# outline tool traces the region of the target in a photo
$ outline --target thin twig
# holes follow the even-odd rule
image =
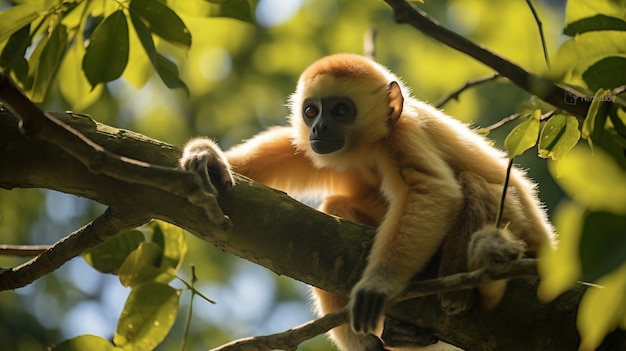
[[[21,90],[15,85],[7,74],[0,72],[0,99],[20,120],[20,129],[25,135],[38,138],[56,145],[77,159],[94,174],[104,174],[113,178],[131,183],[152,186],[189,199],[194,204],[204,208],[210,220],[224,230],[229,230],[232,226],[230,219],[223,214],[214,195],[206,192],[203,188],[201,179],[197,174],[166,167],[151,164],[126,157],[121,157],[106,150],[77,131],[53,116],[41,110],[27,98]]]
[[[525,0],[528,5],[536,22],[538,29],[542,45],[542,47],[546,64],[549,70],[550,66],[549,55],[548,55],[546,42],[544,34],[542,22],[531,0]]]
[[[496,228],[500,228],[501,226],[505,204],[509,181],[514,158],[510,158],[507,165],[505,177],[498,211],[495,223]]]
[[[0,245],[0,255],[3,256],[28,257],[36,256],[49,249],[51,245],[11,245],[5,244],[7,245]]]
[[[184,327],[183,336],[181,342],[181,346],[180,350],[185,351],[186,346],[189,335],[191,323],[193,312],[193,303],[195,295],[196,295],[195,290],[195,284],[197,280],[195,269],[195,265],[191,264],[191,276],[192,274],[191,284],[190,284],[193,289],[191,289],[191,294],[187,313]],[[185,284],[190,285],[185,282]]]
[[[501,127],[506,124],[510,122],[514,121],[526,114],[515,113],[510,115],[491,125],[478,129],[478,134],[484,134],[480,131],[485,131],[489,132]],[[554,109],[540,116],[540,121],[544,121],[550,119],[555,113]]]
[[[433,104],[437,108],[441,108],[447,103],[451,100],[458,100],[461,93],[470,88],[492,81],[501,77],[501,75],[497,73],[487,76],[466,81],[463,85],[455,90],[449,94],[441,98],[440,100]]]

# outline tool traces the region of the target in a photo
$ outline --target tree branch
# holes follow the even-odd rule
[[[44,275],[54,271],[66,262],[90,248],[94,247],[119,234],[141,225],[151,220],[135,213],[133,214],[125,213],[109,208],[98,218],[62,239],[35,258],[19,266],[3,271],[0,275],[0,291],[16,289],[27,285]]]
[[[31,257],[36,256],[49,249],[51,245],[0,245],[0,255],[4,256],[27,257]]]
[[[349,314],[348,308],[344,307],[343,309],[326,315],[315,320],[306,323],[283,332],[267,335],[239,339],[210,350],[213,351],[252,351],[285,350],[287,351],[296,350],[298,345],[303,342],[313,338],[326,332],[333,328],[348,322]]]
[[[395,19],[399,23],[405,23],[410,25],[427,35],[456,50],[466,54],[493,69],[519,87],[560,109],[567,111],[572,114],[581,118],[586,116],[591,100],[581,93],[571,88],[560,86],[546,79],[525,70],[519,66],[483,47],[476,44],[462,36],[457,34],[442,26],[421,10],[404,0],[385,0],[393,10]],[[565,96],[575,97],[577,102],[573,105],[565,103]]]
[[[35,139],[26,139],[18,130],[17,119],[6,111],[0,111],[0,163],[11,167],[0,167],[0,188],[29,187],[48,188],[89,198],[121,211],[142,212],[145,216],[164,220],[189,231],[212,245],[261,265],[281,275],[285,275],[336,294],[346,296],[361,276],[375,233],[374,228],[353,223],[318,212],[278,191],[273,190],[239,176],[235,188],[217,198],[221,206],[236,224],[228,234],[208,220],[204,211],[187,200],[156,187],[132,184],[101,174],[95,175],[75,159],[52,145]],[[448,316],[442,310],[436,296],[430,296],[401,302],[389,309],[388,314],[395,319],[406,321],[433,332],[438,337],[468,350],[491,350],[524,351],[528,350],[557,351],[577,348],[576,309],[586,286],[576,286],[549,304],[542,304],[536,299],[537,277],[526,276],[510,280],[503,302],[491,312],[471,311],[461,316]],[[59,113],[57,117],[111,152],[163,166],[175,164],[181,152],[172,146],[139,135],[98,124],[85,116]],[[618,332],[606,339],[616,349],[626,349],[626,334]]]
[[[507,279],[527,275],[537,276],[537,259],[522,259],[491,266],[488,266],[478,270],[470,272],[456,274],[440,278],[413,282],[407,287],[406,292],[397,297],[397,301],[404,301],[412,299],[450,291],[462,290],[476,287],[489,282],[502,279]]]
[[[492,266],[468,273],[462,273],[440,278],[413,282],[395,301],[403,301],[449,291],[468,289],[496,280],[517,277],[523,275],[537,275],[537,259],[522,259]],[[349,322],[349,310],[345,307],[340,310],[286,331],[268,335],[245,338],[237,340],[213,349],[210,351],[262,351],[275,349],[286,350],[296,350],[299,344],[316,336],[324,333],[333,328]]]
[[[26,136],[38,138],[54,144],[70,155],[76,158],[94,174],[102,174],[131,183],[159,187],[172,193],[188,198],[199,206],[204,207],[209,218],[226,230],[232,226],[229,218],[224,216],[214,195],[207,192],[203,189],[201,179],[197,174],[151,164],[126,157],[121,157],[106,150],[74,129],[69,127],[53,116],[42,111],[24,95],[22,91],[15,85],[7,74],[0,72],[0,102],[4,102],[7,107],[20,118],[20,129]]]

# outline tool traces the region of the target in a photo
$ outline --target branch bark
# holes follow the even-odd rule
[[[201,178],[195,174],[144,162],[132,158],[122,157],[110,152],[53,116],[42,111],[24,95],[22,91],[15,85],[7,74],[0,72],[0,102],[4,102],[7,107],[20,118],[19,125],[20,130],[27,136],[36,138],[50,142],[78,160],[94,174],[102,174],[120,180],[136,184],[155,186],[175,194],[189,198],[197,205],[204,207],[208,217],[225,229],[229,229],[232,224],[228,217],[224,216],[218,205],[214,195],[203,190]]]
[[[0,188],[32,187],[52,189],[92,199],[122,212],[139,213],[146,217],[162,219],[185,229],[209,243],[241,257],[264,266],[273,271],[338,294],[348,295],[350,289],[359,278],[375,233],[373,228],[356,224],[320,213],[277,191],[268,188],[242,177],[237,177],[238,184],[229,192],[219,197],[220,207],[232,218],[234,229],[228,233],[208,220],[203,209],[193,205],[186,199],[154,186],[133,184],[102,174],[94,174],[73,157],[47,142],[27,138],[18,130],[18,119],[4,109],[0,114],[0,164],[12,167],[0,167]],[[578,302],[586,287],[578,285],[550,304],[542,304],[536,300],[537,277],[514,278],[503,302],[496,310],[488,313],[474,311],[462,316],[451,317],[442,312],[435,296],[405,301],[389,310],[389,314],[396,319],[405,320],[432,331],[441,338],[469,350],[559,350],[575,349],[578,342],[575,319]],[[63,113],[55,116],[110,152],[165,167],[173,167],[181,152],[172,146],[135,133],[112,128],[95,122],[87,116]],[[622,331],[609,335],[602,349],[626,349],[626,337]],[[0,286],[7,284],[7,276],[0,274]]]

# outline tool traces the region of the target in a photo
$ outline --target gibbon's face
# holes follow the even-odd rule
[[[302,108],[302,115],[304,123],[309,129],[309,139],[310,145],[313,151],[318,154],[328,154],[342,149],[346,142],[346,137],[345,133],[346,127],[356,119],[357,115],[357,106],[351,98],[346,96],[340,97],[307,98],[303,101]]]
[[[293,128],[292,141],[297,150],[302,152],[319,167],[342,167],[368,154],[375,143],[388,136],[390,132],[390,127],[397,119],[402,109],[402,94],[394,76],[387,72],[384,68],[361,56],[349,54],[336,54],[316,61],[303,72],[298,82],[296,90],[289,100],[291,112],[289,120]],[[394,118],[390,118],[392,109]]]

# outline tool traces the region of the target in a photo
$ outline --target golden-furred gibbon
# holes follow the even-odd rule
[[[223,153],[211,139],[199,137],[189,142],[180,161],[181,167],[199,173],[207,183],[233,184],[230,169],[266,185],[297,195],[314,191],[323,195],[320,211],[377,227],[377,234],[361,279],[353,288],[349,299],[313,287],[318,313],[327,314],[350,304],[351,323],[331,330],[331,337],[341,351],[378,351],[386,348],[379,338],[386,304],[403,290],[411,278],[441,249],[440,276],[462,272],[505,260],[536,256],[540,246],[554,243],[553,230],[537,197],[534,184],[517,168],[512,169],[503,220],[508,226],[504,230],[493,225],[507,165],[506,156],[466,125],[410,95],[409,89],[389,70],[367,58],[352,54],[335,54],[316,61],[303,72],[289,101],[289,126],[273,127]],[[440,302],[448,313],[462,313],[476,302],[484,308],[492,308],[499,302],[506,288],[506,281],[485,284],[479,290],[440,294]]]

